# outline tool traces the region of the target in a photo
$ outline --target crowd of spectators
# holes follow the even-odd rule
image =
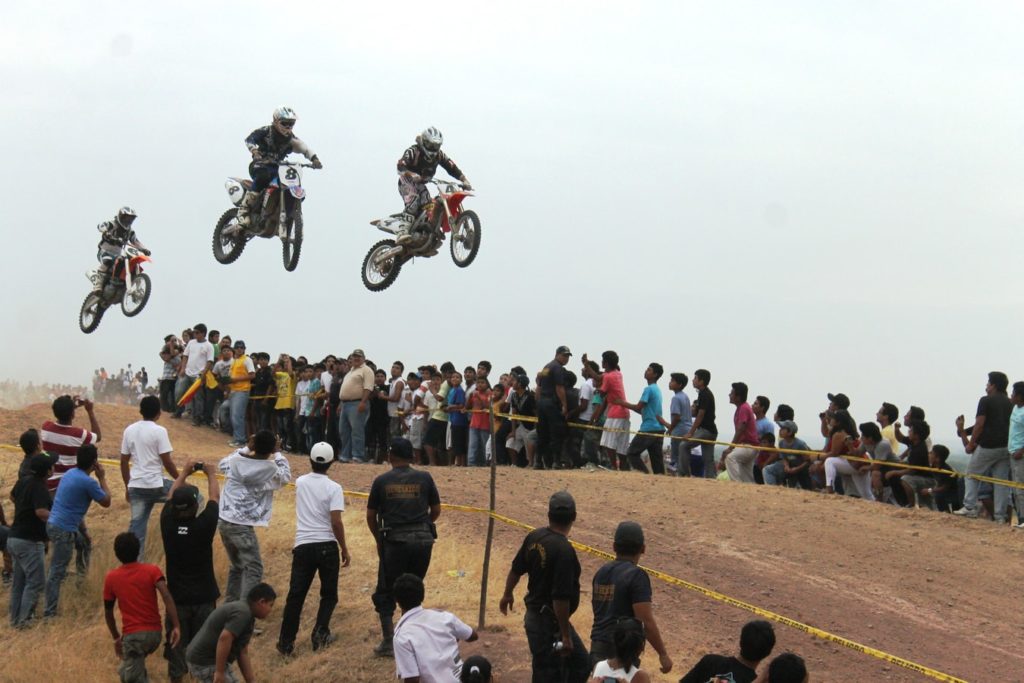
[[[36,403],[50,403],[57,397],[63,395],[86,395],[89,387],[66,384],[56,384],[27,382],[23,383],[13,380],[2,380],[0,384],[0,408],[12,409]]]

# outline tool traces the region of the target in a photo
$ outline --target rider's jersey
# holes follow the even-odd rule
[[[250,151],[258,149],[263,157],[277,161],[282,161],[292,152],[301,154],[311,161],[315,155],[312,150],[296,136],[286,137],[277,132],[272,126],[265,126],[254,130],[244,141]]]
[[[418,144],[414,144],[405,151],[397,164],[397,169],[399,173],[410,171],[419,175],[426,179],[431,178],[435,175],[438,165],[454,178],[460,178],[463,174],[453,160],[446,155],[443,151],[439,151],[433,161],[427,160]]]
[[[135,232],[130,228],[125,228],[115,219],[110,221],[106,221],[97,225],[97,229],[101,234],[101,239],[98,245],[98,249],[115,253],[119,252],[123,245],[136,240]]]

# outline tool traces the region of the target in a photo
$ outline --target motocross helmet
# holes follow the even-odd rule
[[[289,107],[282,106],[274,110],[273,115],[273,124],[276,131],[283,135],[290,137],[297,118],[295,111]]]
[[[443,140],[442,133],[435,127],[431,126],[423,131],[417,138],[418,146],[428,161],[432,161],[436,158],[440,150]]]
[[[130,229],[137,216],[136,212],[130,206],[123,206],[118,211],[116,218],[116,222],[124,229]]]

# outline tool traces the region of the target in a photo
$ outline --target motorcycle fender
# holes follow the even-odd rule
[[[294,186],[288,188],[293,197],[300,200],[304,199],[305,194],[305,190],[300,186]]]
[[[225,183],[225,188],[231,200],[234,205],[239,205],[245,193],[245,188],[239,180],[235,178],[229,178]]]

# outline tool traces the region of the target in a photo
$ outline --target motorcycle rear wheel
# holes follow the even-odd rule
[[[390,286],[397,278],[401,269],[402,263],[399,258],[393,257],[380,266],[374,263],[376,255],[396,246],[395,240],[387,239],[380,241],[371,248],[364,259],[362,267],[362,280],[365,287],[371,291],[382,291]]]
[[[226,236],[222,233],[226,228],[235,223],[238,208],[231,208],[224,212],[216,224],[213,235],[212,248],[215,259],[222,264],[230,264],[237,260],[241,255],[250,236],[246,230],[241,230],[232,235]]]
[[[88,334],[96,330],[101,321],[106,308],[103,304],[100,296],[95,292],[91,292],[85,299],[80,310],[79,321],[81,331]]]
[[[301,251],[303,236],[303,220],[301,210],[301,202],[295,200],[291,218],[286,229],[286,235],[282,240],[282,254],[285,271],[293,272],[297,267]]]
[[[452,259],[456,266],[464,268],[470,265],[476,257],[480,247],[481,235],[480,221],[476,213],[470,210],[466,210],[460,214],[456,221],[450,237],[450,247]]]
[[[152,286],[150,277],[144,273],[140,273],[134,278],[131,289],[126,289],[121,301],[121,306],[123,314],[127,317],[133,317],[139,314],[147,304],[152,292]]]

